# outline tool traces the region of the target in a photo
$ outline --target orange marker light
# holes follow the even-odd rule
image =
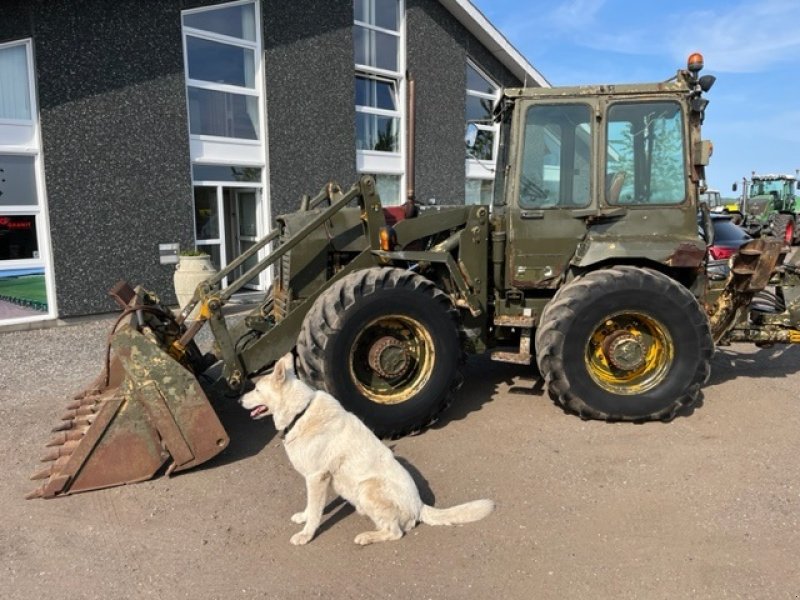
[[[687,67],[689,71],[694,73],[698,72],[703,69],[704,65],[704,60],[703,55],[697,52],[691,54],[688,59],[687,63]]]
[[[397,238],[395,230],[391,227],[381,227],[379,233],[379,235],[381,250],[389,252],[393,250],[397,243]]]

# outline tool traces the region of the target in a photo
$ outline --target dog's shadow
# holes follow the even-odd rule
[[[315,536],[317,537],[341,521],[355,512],[355,508],[341,497],[336,497],[327,504],[323,512],[326,517],[320,525]],[[395,455],[395,457],[398,461],[410,474],[416,485],[423,503],[429,506],[435,506],[435,497],[427,481],[417,469],[410,462],[403,458]]]

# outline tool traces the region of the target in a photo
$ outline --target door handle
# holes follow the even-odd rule
[[[521,219],[543,219],[545,214],[543,210],[521,210],[520,215]]]

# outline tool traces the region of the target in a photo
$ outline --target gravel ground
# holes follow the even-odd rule
[[[5,516],[0,523],[0,589],[5,600],[57,597],[69,599],[186,598],[431,598],[646,599],[800,598],[800,464],[798,460],[800,349],[735,347],[717,352],[702,406],[668,424],[629,425],[586,422],[565,414],[552,404],[529,369],[471,359],[467,383],[442,423],[423,434],[391,443],[420,483],[424,497],[440,507],[484,496],[497,501],[497,511],[484,521],[455,528],[420,526],[401,541],[361,548],[351,540],[370,523],[335,501],[317,537],[308,547],[291,547],[288,539],[298,528],[288,518],[304,504],[304,484],[291,468],[269,421],[251,422],[233,402],[224,403],[219,413],[232,438],[229,449],[208,465],[174,477],[47,501],[21,499],[34,485],[28,479],[69,394],[76,392],[100,371],[110,317],[52,329],[0,334],[0,458],[4,479],[0,497]]]

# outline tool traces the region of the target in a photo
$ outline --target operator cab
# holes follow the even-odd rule
[[[501,145],[495,192],[495,207],[505,211],[509,232],[507,281],[517,288],[557,288],[571,267],[587,265],[596,259],[591,243],[603,241],[606,260],[631,253],[630,243],[652,246],[653,260],[668,263],[677,238],[697,242],[696,225],[697,186],[704,183],[704,167],[711,152],[710,142],[700,141],[700,127],[708,101],[701,97],[713,85],[713,76],[697,77],[703,58],[693,54],[694,61],[671,80],[660,84],[520,89],[507,90],[495,112],[501,123]],[[668,241],[658,248],[659,237]]]

